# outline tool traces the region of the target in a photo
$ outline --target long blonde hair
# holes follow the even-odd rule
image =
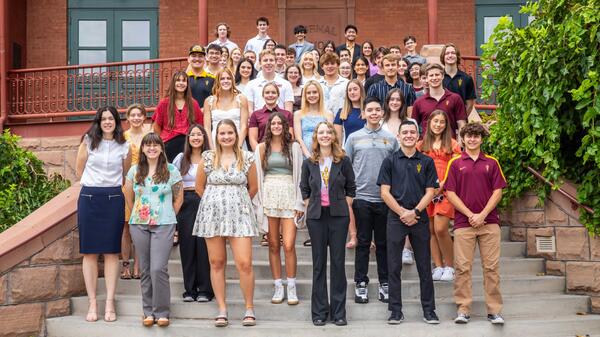
[[[323,91],[321,86],[316,80],[310,80],[306,82],[302,91],[301,106],[299,112],[301,117],[307,114],[309,109],[310,104],[307,99],[307,88],[312,85],[316,87],[319,94],[319,113],[323,116],[325,116],[326,108],[325,110],[324,96]]]
[[[351,79],[346,86],[345,94],[345,98],[343,107],[340,113],[340,120],[347,120],[348,116],[353,108],[352,103],[348,95],[348,89],[350,85],[354,83],[359,86],[360,90],[360,94],[359,105],[362,111],[364,101],[366,97],[364,87],[359,79]],[[362,119],[362,114],[361,117]]]
[[[239,145],[239,134],[237,128],[235,124],[232,120],[228,119],[222,119],[217,125],[216,130],[215,141],[216,147],[215,145],[214,167],[221,167],[221,163],[222,149],[220,144],[218,141],[218,134],[219,128],[223,125],[227,125],[233,128],[236,137],[235,142],[233,149],[237,164],[236,163],[236,167],[240,172],[243,168],[243,154],[241,149]]]
[[[307,75],[311,75],[318,79],[320,78],[320,76],[318,72],[318,65],[317,60],[316,60],[314,55],[310,52],[304,52],[306,53],[302,54],[300,64],[299,62],[299,67],[301,71],[301,75],[304,77],[307,77]],[[303,65],[306,58],[311,58],[313,62],[313,65],[312,74],[306,74]]]
[[[330,122],[322,121],[317,124],[314,130],[312,137],[311,155],[309,159],[311,162],[316,163],[320,162],[321,158],[321,152],[320,145],[317,139],[318,130],[321,125],[326,125],[330,131],[334,136],[331,144],[332,150],[333,162],[338,163],[342,160],[345,155],[345,151],[343,149],[340,144],[339,138],[333,126]]]
[[[215,102],[216,104],[219,100],[221,93],[223,90],[220,83],[221,77],[226,73],[230,76],[232,84],[230,90],[229,90],[232,96],[233,97],[234,97],[240,93],[239,89],[236,88],[235,83],[235,76],[231,70],[232,69],[230,69],[226,67],[218,72],[215,79],[213,88],[212,89],[212,95],[216,98]]]

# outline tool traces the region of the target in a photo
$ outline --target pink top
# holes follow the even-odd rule
[[[329,195],[328,191],[328,187],[324,186],[322,186],[321,189],[321,206],[325,206],[326,207],[330,205]]]
[[[188,113],[188,107],[185,105],[181,111],[175,109],[175,119],[173,128],[168,128],[168,115],[169,99],[164,97],[159,103],[156,108],[156,110],[152,117],[152,121],[161,127],[161,131],[160,136],[164,143],[179,135],[186,135],[188,129],[191,124],[195,123],[203,125],[203,113],[199,105],[195,99],[193,101],[195,116],[195,121],[188,121],[187,115]]]

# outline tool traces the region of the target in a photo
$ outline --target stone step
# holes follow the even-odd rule
[[[515,242],[503,241],[501,244],[501,257],[523,257],[526,252],[526,242]],[[299,261],[304,260],[311,261],[312,257],[311,247],[302,246],[301,241],[297,240],[296,251],[297,257]],[[253,256],[253,260],[268,259],[268,247],[265,247],[255,244],[252,251]],[[346,261],[354,261],[355,249],[346,249]],[[180,259],[179,247],[174,247],[169,258],[176,260]],[[229,246],[227,246],[227,252],[228,256],[232,256],[232,252]],[[479,258],[479,250],[476,246],[475,256]],[[375,251],[372,248],[371,255],[374,258]],[[283,248],[281,254],[283,257]]]
[[[46,325],[48,337],[93,337],[122,336],[133,337],[160,336],[195,337],[200,336],[255,337],[309,336],[314,337],[355,337],[378,336],[410,337],[417,336],[440,337],[503,337],[508,336],[547,337],[557,337],[598,334],[600,330],[600,316],[596,315],[579,316],[568,314],[557,317],[548,317],[537,319],[510,319],[503,327],[493,326],[482,318],[476,318],[466,325],[458,325],[445,318],[440,325],[428,325],[422,322],[420,316],[407,316],[406,321],[399,326],[390,326],[382,322],[349,322],[348,326],[340,327],[331,324],[321,327],[315,327],[309,322],[292,322],[270,321],[260,319],[255,327],[241,327],[241,315],[230,316],[230,326],[226,328],[214,328],[212,320],[173,320],[169,328],[146,328],[142,326],[140,316],[120,316],[116,322],[108,323],[101,321],[89,323],[80,316],[70,316],[48,319]]]
[[[502,278],[501,283],[502,294],[506,296],[510,295],[552,293],[564,293],[565,281],[564,277],[550,276],[511,276]],[[254,295],[255,300],[270,299],[272,295],[272,280],[256,280]],[[120,280],[117,289],[117,294],[128,295],[140,295],[140,286],[138,280]],[[405,299],[418,298],[419,294],[419,281],[415,279],[402,281],[402,289]],[[450,282],[434,281],[436,298],[447,297],[452,297],[454,284]],[[305,300],[310,298],[312,282],[310,279],[297,279],[297,292],[300,299]],[[226,280],[226,292],[229,299],[242,299],[238,280]],[[171,277],[170,281],[171,293],[175,297],[184,292],[182,278]],[[476,274],[473,278],[473,295],[483,294],[483,278]],[[348,279],[347,298],[354,299],[354,283],[352,279]],[[368,286],[370,294],[376,294],[378,290],[378,284],[376,280],[372,280]],[[98,295],[105,294],[105,283],[102,279],[98,283]]]
[[[296,241],[301,244],[303,242],[309,238],[308,231],[306,228],[301,229],[297,230]],[[510,241],[510,226],[501,226],[502,234],[502,240],[505,241]],[[257,237],[256,241],[259,242],[259,240]]]
[[[524,295],[520,296],[512,296],[505,298],[502,314],[506,318],[545,318],[588,311],[588,296],[549,294],[539,294],[535,296]],[[290,306],[285,303],[281,304],[273,304],[268,300],[258,300],[254,302],[256,315],[262,320],[275,317],[287,321],[305,321],[310,322],[311,316],[310,300],[305,300],[294,306]],[[182,319],[212,319],[216,314],[218,310],[215,302],[207,303],[185,303],[178,297],[172,297],[171,302],[171,318]],[[378,301],[374,296],[369,304],[356,304],[350,299],[347,303],[347,318],[351,321],[384,321],[389,314],[387,304]],[[117,314],[122,315],[139,316],[143,314],[140,296],[118,296],[117,301]],[[452,320],[456,313],[456,306],[452,298],[437,298],[436,303],[436,312],[442,320]],[[418,299],[411,299],[403,302],[403,312],[408,317],[419,317],[422,313],[422,308]],[[88,309],[88,297],[77,297],[72,299],[72,315],[84,317]],[[472,313],[473,317],[484,317],[487,311],[483,297],[476,297],[473,302]],[[246,309],[243,300],[228,301],[228,311],[233,315],[239,315]],[[98,297],[99,313],[104,312],[105,296]],[[546,308],[542,312],[538,309],[542,307]]]
[[[501,258],[500,265],[500,271],[501,275],[534,275],[537,273],[544,272],[544,259],[540,258],[509,258]],[[272,276],[268,260],[253,260],[253,266],[256,279],[271,279]],[[297,278],[304,279],[308,279],[312,278],[312,262],[308,261],[299,261],[297,267]],[[182,269],[180,260],[169,260],[169,274],[173,277],[182,277]],[[415,264],[411,265],[403,265],[402,274],[404,278],[414,278],[418,277],[417,269]],[[229,279],[238,279],[238,274],[234,262],[230,260],[227,264],[226,275]],[[369,275],[371,279],[377,278],[377,265],[373,256],[369,265]],[[354,278],[354,261],[346,261],[346,274],[348,278]],[[480,259],[475,259],[473,266],[473,273],[481,275],[482,271]],[[285,275],[284,261],[282,261],[282,275]]]

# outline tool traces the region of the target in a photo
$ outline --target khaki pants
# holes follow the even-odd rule
[[[479,246],[484,279],[483,283],[485,295],[485,300],[488,314],[500,314],[502,307],[502,297],[500,291],[500,285],[499,265],[501,233],[500,226],[496,224],[487,224],[477,228],[470,227],[457,229],[454,234],[455,275],[454,294],[458,312],[466,314],[470,314],[472,302],[472,265],[476,243],[478,242]]]

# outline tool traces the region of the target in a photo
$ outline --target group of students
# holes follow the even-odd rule
[[[216,327],[229,325],[225,294],[226,241],[231,248],[245,303],[242,325],[256,325],[253,298],[252,238],[265,232],[274,287],[271,303],[299,304],[296,288],[296,232],[307,225],[313,265],[311,317],[317,327],[331,320],[337,325],[346,325],[346,248],[355,248],[355,303],[368,303],[369,253],[374,245],[379,283],[378,299],[388,304],[390,325],[402,322],[401,265],[416,261],[420,282],[424,321],[439,324],[435,309],[433,280],[455,281],[456,323],[468,323],[471,306],[471,268],[476,241],[480,244],[488,318],[493,323],[503,323],[499,285],[500,228],[496,207],[506,183],[497,160],[482,153],[480,147],[486,131],[479,123],[466,123],[466,107],[474,93],[469,93],[468,80],[456,81],[466,98],[445,89],[448,64],[458,65],[460,57],[455,46],[448,43],[439,57],[443,64],[419,64],[420,95],[399,73],[400,58],[386,48],[378,49],[375,73],[372,77],[345,79],[339,73],[341,55],[345,49],[352,60],[366,50],[353,42],[358,29],[346,26],[346,44],[317,56],[303,43],[307,30],[296,26],[301,66],[288,65],[280,77],[277,51],[269,50],[266,40],[258,55],[260,74],[250,58],[242,58],[232,71],[233,57],[212,68],[210,63],[218,59],[215,46],[230,31],[226,24],[218,24],[218,40],[206,48],[196,44],[189,49],[188,70],[173,73],[167,96],[159,102],[153,115],[152,132],[145,126],[146,109],[137,103],[127,108],[128,131],[124,131],[116,108],[100,107],[78,150],[77,169],[82,187],[78,203],[78,220],[84,277],[89,298],[88,322],[97,320],[96,285],[98,276],[97,257],[103,254],[107,294],[104,320],[116,321],[114,298],[119,271],[119,252],[123,255],[121,278],[141,278],[144,326],[169,326],[170,300],[168,261],[174,240],[179,243],[186,302],[217,300]],[[257,19],[259,34],[246,48],[257,53],[257,41],[264,40],[268,19]],[[132,239],[135,253],[133,276],[129,268]],[[330,287],[327,291],[327,250],[330,254]],[[282,245],[285,259],[285,285],[280,254]],[[454,243],[449,232],[450,219],[454,219]],[[404,41],[415,50],[415,38]],[[236,48],[225,41],[222,48]]]

